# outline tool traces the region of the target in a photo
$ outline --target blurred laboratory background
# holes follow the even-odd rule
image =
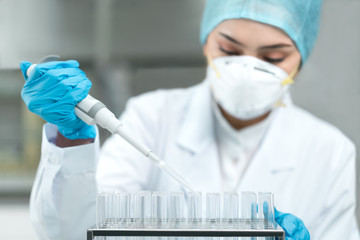
[[[32,184],[40,156],[41,132],[43,121],[25,108],[20,96],[23,80],[18,65],[21,60],[36,62],[45,55],[58,54],[63,59],[77,59],[93,83],[91,94],[102,101],[119,116],[128,98],[154,89],[165,88],[187,87],[202,81],[205,75],[206,62],[202,55],[202,48],[199,42],[199,26],[205,0],[14,0],[0,0],[0,177],[0,239],[37,239],[29,221],[28,203]],[[320,35],[314,51],[292,90],[294,101],[317,116],[339,127],[360,149],[360,0],[324,0],[324,5]],[[109,135],[105,132],[101,132],[102,141]]]

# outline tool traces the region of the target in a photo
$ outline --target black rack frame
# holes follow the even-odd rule
[[[92,240],[96,237],[121,237],[119,236],[128,237],[277,237],[278,240],[285,240],[285,233],[283,229],[279,226],[274,229],[151,229],[147,228],[121,229],[104,229],[94,227],[87,230],[87,240]]]

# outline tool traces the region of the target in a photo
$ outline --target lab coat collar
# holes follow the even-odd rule
[[[203,150],[211,143],[215,141],[214,126],[214,117],[211,105],[211,95],[210,88],[207,81],[203,81],[192,90],[195,90],[193,95],[188,104],[188,109],[185,113],[179,133],[177,141],[180,147],[185,149],[193,154],[199,154]]]

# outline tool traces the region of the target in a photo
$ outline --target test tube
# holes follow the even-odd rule
[[[182,192],[171,192],[169,197],[168,214],[168,220],[171,227],[178,228],[183,226],[185,220],[184,215],[184,193]]]
[[[206,196],[206,221],[209,227],[212,228],[216,228],[220,226],[220,193],[207,193]]]
[[[258,209],[259,211],[258,218],[263,228],[268,229],[273,229],[274,227],[275,222],[274,213],[274,197],[272,193],[268,192],[259,192],[258,195],[258,201],[259,205]]]
[[[237,225],[237,221],[239,217],[239,196],[237,193],[233,192],[225,192],[223,198],[223,223],[225,228],[231,228],[236,226]]]
[[[166,224],[166,211],[167,207],[166,202],[167,204],[166,194],[163,192],[153,192],[151,198],[151,216],[152,226],[156,228],[160,228],[165,226]]]
[[[256,228],[257,210],[257,198],[256,193],[252,192],[242,192],[241,197],[241,217],[244,221],[242,226],[240,227],[253,229]]]
[[[105,192],[104,194],[103,192],[104,208],[104,212],[103,216],[104,222],[103,227],[106,228],[111,228],[115,227],[116,220],[115,207],[116,206],[115,201],[114,193],[110,192]]]
[[[187,193],[188,199],[188,223],[188,227],[191,228],[199,228],[202,222],[202,193],[200,192],[189,192]]]
[[[105,210],[105,195],[102,193],[98,193],[96,197],[96,227],[99,228],[104,228],[105,226]]]
[[[133,207],[134,207],[133,211],[133,215],[136,226],[141,227],[146,227],[150,222],[150,217],[151,215],[150,211],[151,207],[151,192],[149,191],[143,191],[135,193],[134,198],[134,202]]]
[[[126,227],[129,222],[130,218],[130,194],[128,193],[124,193],[120,192],[114,194],[114,205],[115,203],[114,209],[116,222],[116,226],[119,227]]]

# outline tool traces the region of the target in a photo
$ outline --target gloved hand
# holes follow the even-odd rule
[[[96,134],[95,126],[89,126],[75,115],[75,106],[88,95],[90,89],[92,84],[83,71],[79,69],[79,63],[73,59],[69,61],[56,61],[38,64],[27,77],[26,71],[32,63],[24,61],[20,63],[20,68],[25,79],[25,84],[21,93],[22,98],[30,111],[38,115],[48,122],[57,125],[59,132],[65,137],[69,139],[83,139],[94,138]]]
[[[293,215],[286,213],[279,212],[275,207],[275,220],[284,230],[286,234],[286,240],[310,240],[310,235],[302,220],[298,218]]]

